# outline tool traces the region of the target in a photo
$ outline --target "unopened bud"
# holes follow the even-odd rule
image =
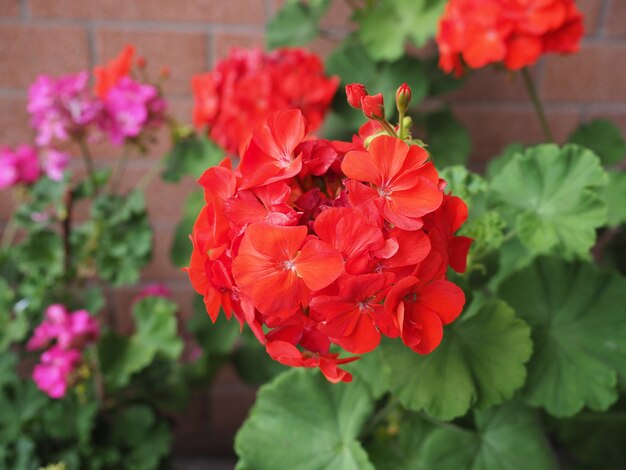
[[[368,94],[366,87],[361,84],[355,83],[346,85],[345,89],[349,105],[356,109],[361,109],[361,99],[369,95]]]
[[[141,56],[136,59],[136,64],[138,68],[143,69],[146,67],[147,62],[145,58],[146,57]]]
[[[375,120],[383,120],[385,116],[383,97],[384,96],[380,93],[376,95],[367,95],[361,99],[361,106],[364,114],[367,118]]]
[[[165,79],[169,78],[171,71],[170,73],[170,68],[166,66],[163,66],[160,71],[159,74],[160,77],[164,79]]]
[[[405,113],[408,109],[411,98],[411,90],[409,86],[404,82],[397,90],[396,95],[396,104],[397,108],[400,113]]]

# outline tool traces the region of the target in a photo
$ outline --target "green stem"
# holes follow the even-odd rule
[[[114,193],[118,190],[123,178],[125,172],[126,164],[130,153],[128,145],[125,145],[123,153],[117,160],[111,174],[110,180],[110,184],[111,192]]]
[[[99,190],[97,180],[95,176],[95,170],[92,158],[88,147],[84,137],[80,137],[78,141],[85,164],[88,176],[90,178],[93,185],[95,194],[97,195]]]
[[[405,112],[403,111],[399,111],[399,126],[398,124],[399,130],[399,137],[400,139],[404,139],[408,136],[407,135],[406,129],[404,123]]]
[[[378,121],[380,122],[382,126],[389,135],[393,137],[398,137],[398,135],[394,128],[387,120],[383,119],[384,120]]]
[[[12,212],[10,217],[7,222],[0,244],[0,249],[5,249],[11,246],[17,232],[18,226],[15,217],[16,212],[15,208]],[[24,191],[22,187],[18,188],[15,196],[14,196],[16,208],[21,204],[24,198]]]
[[[2,249],[6,249],[11,245],[17,231],[17,225],[14,216],[15,212],[13,212],[10,217],[5,228],[0,246]]]
[[[139,181],[136,186],[136,189],[143,191],[151,182],[161,169],[161,162],[158,162],[152,167],[150,169]]]
[[[539,96],[533,79],[528,68],[523,68],[521,71],[522,78],[532,101],[546,140],[548,142],[554,142],[553,134],[547,120],[541,100]]]

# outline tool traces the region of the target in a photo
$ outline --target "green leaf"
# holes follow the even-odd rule
[[[405,45],[407,41],[412,41],[416,46],[421,47],[436,33],[439,19],[443,11],[446,1],[442,0],[379,0],[373,7],[369,7],[357,12],[356,19],[360,26],[358,33],[359,37],[372,57],[377,60],[395,60],[405,55]]]
[[[216,323],[212,323],[201,296],[194,296],[193,305],[193,315],[188,321],[186,326],[189,332],[193,334],[196,340],[203,350],[213,354],[226,355],[232,351],[236,342],[241,336],[239,323],[232,317],[230,321],[226,319],[225,314],[221,311]]]
[[[330,4],[330,0],[310,0],[306,1],[292,0],[288,0],[285,4],[268,23],[266,28],[267,40],[267,45],[269,49],[281,47],[293,47],[305,45],[317,37],[319,30],[319,23],[328,8]]]
[[[608,207],[608,226],[613,227],[626,223],[626,206],[625,202],[626,198],[626,172],[621,171],[617,172],[609,171],[609,183],[606,187],[603,193],[604,199]]]
[[[364,84],[372,94],[383,93],[385,104],[386,114],[388,118],[395,114],[395,93],[398,87],[405,81],[411,88],[412,92],[411,106],[416,106],[425,97],[428,87],[428,81],[423,63],[418,58],[406,57],[393,62],[374,62],[360,44],[352,40],[348,39],[335,49],[326,62],[327,74],[340,75],[343,85],[355,82]],[[334,101],[334,111],[357,128],[364,120],[362,113],[348,106],[344,88],[342,86]]]
[[[42,280],[49,281],[61,275],[63,268],[63,244],[60,236],[56,233],[50,230],[42,230],[40,231],[31,232],[17,250],[16,259],[20,270],[29,277],[38,278]]]
[[[199,189],[190,193],[186,199],[183,211],[183,216],[176,228],[170,251],[170,256],[172,263],[176,266],[181,268],[189,265],[193,246],[189,237],[193,229],[194,224],[198,215],[205,204],[204,195],[203,191]]]
[[[380,398],[389,391],[389,380],[390,369],[385,360],[381,347],[380,347],[364,355],[358,360],[345,365],[345,369],[352,373],[355,381],[362,381],[367,385],[374,399]]]
[[[94,256],[99,276],[115,285],[130,284],[138,280],[141,269],[147,265],[151,258],[153,237],[146,210],[144,195],[138,190],[132,190],[127,197],[110,194],[104,194],[94,201],[92,208],[93,221],[89,228],[92,232],[90,240],[94,241],[85,246],[83,240],[80,241],[81,245],[77,246],[77,250],[89,251],[82,256]]]
[[[387,444],[387,451],[378,446],[372,454],[375,466],[382,470],[400,468],[450,470],[466,469],[479,470],[505,469],[510,470],[541,470],[556,469],[557,465],[538,418],[534,412],[516,403],[509,403],[500,407],[482,412],[475,412],[474,416],[476,431],[445,423],[426,422],[418,416],[413,415],[403,421],[399,430],[397,439]]]
[[[498,175],[502,170],[512,159],[517,154],[523,154],[525,149],[525,145],[515,142],[510,144],[497,156],[489,160],[486,169],[486,174],[487,178],[492,179]]]
[[[469,133],[465,127],[457,120],[449,109],[445,109],[430,113],[425,116],[424,123],[426,134],[427,149],[431,155],[436,166],[439,169],[453,165],[460,165],[466,163],[471,151],[471,142]]]
[[[596,238],[596,229],[606,223],[607,209],[599,192],[607,183],[608,178],[601,166],[598,158],[590,151],[575,145],[568,145],[560,149],[551,143],[528,149],[524,154],[516,154],[492,181],[492,188],[503,209],[505,217],[517,231],[520,240],[534,254],[558,253],[567,258],[586,257]]]
[[[170,430],[165,422],[157,420],[155,414],[147,405],[131,405],[116,416],[108,438],[112,445],[124,452],[124,468],[140,470],[149,470],[157,468],[162,458],[168,454],[172,438]]]
[[[132,375],[146,368],[157,356],[171,360],[177,360],[183,349],[183,343],[177,334],[176,312],[178,308],[176,304],[160,297],[146,297],[135,304],[133,310],[136,332],[129,338],[123,337],[112,334],[105,335],[99,343],[98,348],[102,370],[110,387],[117,388],[127,385]]]
[[[206,169],[217,164],[224,158],[225,154],[224,150],[213,141],[203,134],[192,134],[180,138],[175,142],[173,147],[164,159],[164,164],[165,168],[162,177],[164,181],[175,183],[180,181],[185,176],[190,175],[195,178],[199,178]]]
[[[618,405],[607,412],[599,413],[584,411],[575,417],[556,421],[557,434],[560,446],[564,447],[568,454],[572,454],[577,465],[575,468],[585,468],[589,469],[596,468],[599,462],[602,462],[602,468],[606,470],[620,470],[626,468],[626,448],[625,444],[626,428],[626,401],[623,397]]]
[[[252,409],[248,418],[236,436],[235,449],[239,457],[238,469],[268,469],[287,468],[296,470],[317,470],[333,468],[345,470],[357,470],[374,469],[357,438],[365,421],[373,409],[372,399],[365,385],[358,382],[346,384],[331,384],[317,371],[297,369],[283,374],[259,390],[256,403]]]
[[[16,368],[17,362],[17,356],[12,352],[11,352],[4,349],[0,351],[0,389],[6,384],[13,383],[17,382]]]
[[[559,259],[539,258],[529,267],[513,275],[502,283],[499,293],[531,326],[535,351],[528,365],[528,377],[522,393],[527,403],[533,406],[541,406],[554,416],[573,416],[585,406],[597,411],[605,410],[617,400],[617,381],[626,384],[626,299],[626,280],[614,272],[600,270],[591,264],[583,262],[569,263]]]
[[[626,154],[626,143],[619,128],[610,121],[602,119],[597,119],[582,125],[569,137],[569,142],[583,146],[588,148],[598,155],[604,165],[610,165],[618,163],[623,160]]]
[[[0,351],[5,351],[13,343],[23,340],[29,331],[29,321],[24,311],[20,310],[16,312],[13,312],[14,294],[6,282],[0,278]]]
[[[530,331],[525,322],[515,317],[514,311],[502,301],[490,301],[483,305],[471,305],[456,322],[445,329],[443,341],[437,349],[428,355],[418,355],[398,341],[386,344],[383,351],[386,362],[390,370],[390,389],[404,407],[413,410],[423,410],[429,415],[446,421],[463,415],[473,406],[484,408],[498,404],[512,397],[513,393],[524,384],[526,374],[524,365],[530,357],[532,350]]]

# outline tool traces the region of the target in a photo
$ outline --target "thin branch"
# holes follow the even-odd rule
[[[528,68],[522,68],[521,73],[523,80],[533,104],[543,132],[547,142],[554,142],[553,134],[547,120],[541,100],[539,96],[533,79]]]

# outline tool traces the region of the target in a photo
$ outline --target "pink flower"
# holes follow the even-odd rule
[[[48,178],[54,181],[61,181],[65,170],[68,165],[70,158],[69,154],[58,151],[52,148],[47,148],[42,151],[42,162],[43,170],[46,174]]]
[[[147,286],[142,289],[133,299],[133,303],[150,296],[156,297],[171,298],[171,292],[169,288],[165,285],[160,283],[156,283]]]
[[[7,147],[0,149],[0,189],[6,188],[12,186],[18,182],[19,176],[16,164],[16,158],[14,153]]]
[[[33,350],[45,348],[53,341],[57,340],[57,346],[66,350],[75,348],[82,349],[87,345],[96,341],[99,336],[99,325],[95,318],[89,314],[86,310],[81,310],[69,313],[64,305],[54,304],[47,308],[44,321],[36,328],[33,335],[27,345],[28,350]]]
[[[52,398],[62,398],[66,393],[73,371],[77,368],[81,361],[81,355],[80,351],[73,349],[66,350],[56,346],[41,354],[41,364],[36,365],[33,371],[32,377],[38,387]]]
[[[105,116],[103,122],[103,127],[109,134],[110,139],[114,144],[121,145],[126,138],[134,138],[139,136],[146,126],[152,125],[155,120],[160,120],[165,109],[165,102],[159,97],[157,89],[153,86],[139,83],[128,77],[122,77],[108,92],[105,99]]]
[[[67,348],[77,348],[82,349],[88,344],[96,342],[99,337],[99,325],[95,318],[85,310],[74,311],[68,318],[70,318],[65,330],[61,332],[58,338],[58,342],[59,346]]]
[[[27,145],[20,145],[15,151],[15,160],[18,173],[19,183],[29,184],[33,183],[39,178],[41,171],[37,151],[34,147]]]
[[[29,89],[28,111],[31,115],[31,124],[37,133],[36,140],[37,145],[48,145],[55,139],[66,142],[71,136],[84,132],[85,128],[96,120],[100,112],[100,104],[89,91],[88,84],[89,76],[87,72],[82,72],[77,74],[64,76],[57,79],[45,75],[39,76]]]
[[[99,334],[99,326],[95,318],[90,315],[85,309],[69,313],[65,306],[58,304],[53,304],[46,309],[44,321],[37,327],[27,345],[28,350],[34,350],[48,347],[56,339],[56,344],[42,354],[40,363],[33,369],[33,379],[39,388],[53,398],[60,398],[66,393],[70,376],[82,361],[82,349],[98,340]]]

